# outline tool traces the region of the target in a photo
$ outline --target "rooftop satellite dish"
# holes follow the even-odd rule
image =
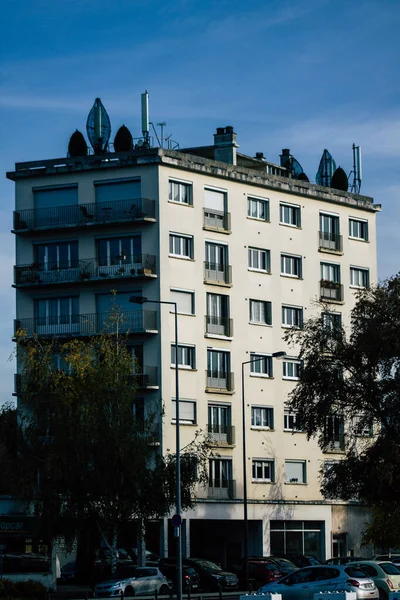
[[[340,167],[338,167],[333,174],[331,181],[330,187],[339,190],[343,191],[347,191],[348,189],[348,178],[344,170]]]
[[[88,137],[93,148],[95,154],[102,154],[106,151],[111,133],[111,126],[109,117],[99,97],[96,99],[93,106],[88,116],[86,126]]]
[[[86,156],[88,151],[86,142],[84,137],[82,133],[77,129],[71,136],[69,141],[68,148],[68,156],[71,157]]]
[[[332,176],[337,167],[333,158],[327,149],[325,149],[322,155],[319,166],[318,171],[316,175],[316,183],[321,186],[330,187],[331,183]]]
[[[133,143],[133,139],[131,134],[128,128],[123,124],[118,130],[116,135],[114,139],[114,148],[115,152],[127,152],[132,150]]]

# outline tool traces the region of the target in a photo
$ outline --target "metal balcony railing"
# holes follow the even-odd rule
[[[216,229],[228,232],[231,230],[231,217],[230,213],[209,208],[203,208],[203,225],[205,228]]]
[[[339,283],[333,281],[327,280],[320,280],[320,296],[322,300],[326,300],[343,301],[344,296],[343,291],[343,285]]]
[[[235,440],[235,427],[231,425],[222,425],[208,424],[208,432],[214,441],[220,444],[226,444],[230,445],[234,444]]]
[[[342,235],[338,234],[319,231],[319,248],[325,250],[329,250],[335,252],[342,252],[343,248],[343,239]]]
[[[234,373],[230,372],[223,372],[211,370],[206,370],[206,388],[227,391],[234,391]]]
[[[48,262],[43,264],[36,263],[14,266],[14,282],[16,286],[43,285],[47,284],[68,283],[91,280],[103,280],[109,278],[142,278],[156,275],[156,256],[147,254],[126,256],[122,259],[115,258],[111,260],[111,264],[104,264],[96,258],[71,261]]]
[[[233,320],[227,317],[220,317],[209,315],[205,315],[205,330],[207,334],[218,335],[229,337],[233,337]]]
[[[124,311],[112,313],[96,313],[86,314],[64,315],[23,319],[15,320],[14,325],[14,333],[21,329],[25,331],[28,338],[34,335],[43,336],[63,336],[94,335],[105,332],[109,332],[111,328],[113,332],[126,333],[136,333],[157,332],[157,315],[156,311],[140,310],[134,311]]]
[[[232,268],[230,265],[218,263],[208,261],[204,261],[204,282],[223,284],[232,284]]]
[[[139,366],[136,373],[133,376],[135,382],[138,388],[143,388],[154,387],[158,386],[158,370],[156,366]]]
[[[59,228],[107,223],[155,220],[155,201],[147,198],[136,199],[72,205],[14,211],[14,231],[20,231],[45,228]]]
[[[236,496],[236,484],[235,480],[217,479],[210,479],[208,489],[208,497],[218,499],[234,499]]]

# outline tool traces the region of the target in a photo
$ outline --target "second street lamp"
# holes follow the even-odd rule
[[[181,472],[180,449],[180,430],[179,397],[179,380],[178,357],[178,320],[177,303],[172,301],[150,300],[145,297],[139,296],[130,296],[130,302],[138,304],[153,303],[161,305],[166,304],[174,307],[175,341],[174,340],[175,354],[175,375],[176,427],[176,513],[173,518],[173,523],[175,527],[176,535],[176,555],[177,577],[177,600],[182,600],[182,563],[181,524]]]
[[[245,366],[261,362],[268,358],[265,356],[254,358],[248,361],[242,362],[242,432],[243,454],[243,491],[244,525],[244,548],[245,572],[246,590],[249,591],[249,575],[248,552],[248,510],[247,487],[247,459],[246,436],[246,418],[245,395]],[[287,355],[285,351],[279,351],[271,354],[271,358],[282,358]]]

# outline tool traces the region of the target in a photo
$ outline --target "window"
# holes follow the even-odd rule
[[[230,337],[232,334],[231,320],[229,318],[229,296],[220,294],[207,293],[206,302],[206,333]]]
[[[204,265],[205,269],[205,280],[210,282],[231,284],[232,279],[231,268],[228,264],[228,246],[224,244],[220,244],[212,242],[205,242],[205,261]]]
[[[319,247],[322,249],[327,250],[342,251],[342,238],[340,234],[340,222],[338,216],[322,213],[320,213],[320,222],[319,243]]]
[[[190,205],[193,203],[192,196],[192,185],[193,184],[169,180],[169,200],[175,202]]]
[[[169,238],[169,251],[170,255],[174,256],[178,256],[191,259],[193,256],[193,236],[184,235],[180,234],[176,234],[170,233]]]
[[[179,399],[179,422],[183,424],[196,424],[196,401],[187,399]],[[176,399],[172,399],[172,422],[176,424]]]
[[[212,189],[204,189],[204,227],[209,227],[215,229],[229,230],[230,225],[227,210],[227,195],[224,191]]]
[[[79,266],[78,253],[78,241],[73,241],[71,242],[65,242],[46,244],[40,244],[36,246],[36,256],[39,270],[48,271],[64,269],[75,268]]]
[[[253,459],[252,464],[252,477],[253,481],[266,482],[274,482],[274,476],[275,478],[274,469],[274,459]]]
[[[294,227],[301,227],[301,211],[300,206],[282,203],[280,205],[280,224],[288,225]]]
[[[248,252],[248,269],[266,272],[270,273],[270,254],[269,250],[254,248],[249,247]]]
[[[226,351],[213,349],[207,349],[207,387],[211,388],[215,388],[223,390],[231,390],[233,386],[232,375],[230,372],[230,353]]]
[[[283,359],[283,379],[298,380],[300,376],[301,361],[296,359]]]
[[[56,332],[62,333],[64,331],[67,333],[75,330],[74,325],[79,326],[79,297],[65,297],[41,299],[36,301],[36,313],[37,317],[38,333],[45,333],[47,329],[49,333]]]
[[[342,326],[342,317],[341,313],[323,312],[321,316],[322,320],[322,325],[324,337],[324,341],[326,350],[333,350],[336,344],[340,337]]]
[[[269,200],[250,197],[248,197],[248,217],[259,220],[269,221]]]
[[[259,300],[250,299],[250,322],[255,324],[272,325],[272,315],[271,302]]]
[[[340,450],[344,450],[344,421],[343,416],[339,415],[331,415],[326,418],[325,429],[325,439],[328,445],[327,449]]]
[[[289,306],[282,306],[282,325],[285,327],[294,327],[301,328],[303,324],[303,309],[301,308]]]
[[[183,290],[171,289],[170,293],[171,301],[177,303],[177,310],[179,314],[188,314],[192,315],[195,314],[195,297],[194,292],[190,291]]]
[[[306,483],[306,461],[302,460],[285,460],[285,483]]]
[[[195,369],[195,346],[182,345],[178,345],[178,366],[181,368],[191,369]],[[175,349],[175,345],[171,343],[171,366],[176,366],[175,357],[176,356]]]
[[[298,256],[294,256],[283,254],[281,254],[281,274],[292,277],[301,278],[302,276],[302,258]]]
[[[327,263],[321,262],[320,266],[321,272],[321,280],[340,284],[340,264]]]
[[[94,182],[96,195],[96,203],[115,201],[125,201],[129,204],[130,201],[141,198],[141,183],[139,179],[134,180],[132,179],[120,179],[122,180],[106,181],[100,181]]]
[[[285,409],[284,414],[284,430],[287,431],[299,431],[299,429],[297,425],[297,415],[293,412],[288,411],[290,410]]]
[[[364,288],[369,287],[369,269],[362,268],[356,267],[350,267],[350,285],[355,287]]]
[[[273,377],[272,356],[262,354],[250,353],[250,360],[255,362],[250,362],[250,372],[252,375],[256,375],[269,377]]]
[[[215,458],[209,460],[209,486],[213,488],[218,488],[227,489],[232,481],[232,461],[229,459],[219,459]]]
[[[362,415],[358,415],[360,416],[355,417],[353,422],[354,426],[355,435],[361,437],[369,437],[373,436],[373,424],[371,419]]]
[[[141,254],[141,237],[139,235],[120,238],[115,238],[101,239],[97,240],[97,255],[99,266],[117,266],[130,265],[135,262],[141,262],[141,257],[137,256]]]
[[[208,407],[208,431],[211,435],[214,441],[229,443],[233,443],[232,435],[231,416],[231,407],[227,405],[209,404]]]
[[[273,415],[273,407],[269,407],[251,406],[251,428],[272,429],[274,428]]]
[[[368,222],[363,220],[356,219],[350,218],[349,221],[349,237],[360,240],[368,241]]]

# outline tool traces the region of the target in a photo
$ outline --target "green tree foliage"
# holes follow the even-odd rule
[[[0,415],[0,465],[9,475],[7,490],[28,502],[42,519],[42,531],[47,540],[60,536],[70,543],[84,522],[95,521],[99,530],[111,532],[111,545],[115,558],[118,530],[126,523],[137,520],[141,523],[168,515],[176,500],[176,457],[172,452],[160,453],[162,408],[160,404],[146,405],[144,414],[135,411],[135,378],[131,351],[127,344],[128,338],[115,334],[118,323],[117,318],[104,334],[86,340],[76,339],[62,343],[59,339],[27,338],[24,332],[19,332],[17,349],[21,380],[21,393],[18,410],[6,405]],[[197,432],[193,442],[181,450],[182,510],[193,506],[195,485],[206,480],[206,465],[210,447],[208,437]]]
[[[376,286],[360,291],[353,309],[349,328],[334,327],[326,314],[328,307],[322,307],[322,314],[306,323],[303,330],[291,331],[287,334],[287,340],[299,345],[303,367],[299,382],[290,397],[290,409],[298,415],[298,425],[309,437],[317,437],[320,447],[324,449],[330,445],[332,433],[331,416],[344,420],[344,460],[331,462],[321,473],[322,492],[326,497],[360,501],[373,507],[370,523],[364,537],[383,548],[400,544],[400,424],[400,274]]]

